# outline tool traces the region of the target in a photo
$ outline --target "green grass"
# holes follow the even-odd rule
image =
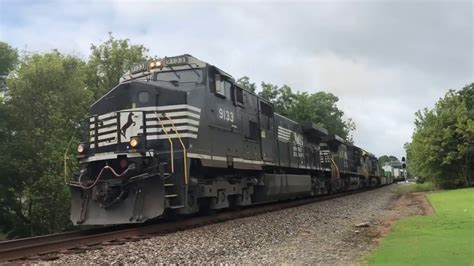
[[[382,240],[381,246],[367,258],[368,265],[474,265],[474,188],[431,193],[427,194],[429,199],[435,209],[436,213],[430,216],[415,216],[406,218],[399,221],[388,236]]]
[[[398,193],[405,194],[405,193],[420,192],[434,191],[437,190],[436,186],[431,182],[425,182],[422,184],[415,183],[401,184],[398,190]]]

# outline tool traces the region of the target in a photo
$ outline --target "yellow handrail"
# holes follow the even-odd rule
[[[330,159],[335,168],[337,175],[337,177],[340,177],[340,174],[339,169],[337,165],[334,161],[332,157],[331,159]]]
[[[183,149],[183,153],[184,169],[185,183],[187,186],[188,182],[187,163],[187,154],[185,146],[178,131],[177,130],[174,123],[172,119],[167,116],[165,116],[171,123],[172,127],[178,138],[180,142]]]
[[[171,160],[171,172],[174,173],[174,147],[173,143],[162,122],[160,118],[159,119],[159,114],[156,112],[155,112],[157,119],[161,126],[163,131],[167,137],[170,144]]]

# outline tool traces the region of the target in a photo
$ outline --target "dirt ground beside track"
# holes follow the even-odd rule
[[[418,193],[397,194],[393,195],[392,201],[387,208],[384,215],[377,219],[372,221],[373,226],[369,227],[363,227],[360,231],[356,230],[355,232],[359,231],[353,241],[366,241],[371,248],[359,258],[363,258],[370,250],[374,249],[387,234],[389,234],[393,227],[400,219],[411,216],[420,215],[420,216],[431,215],[435,212],[431,204],[423,192],[416,192]],[[368,243],[372,241],[372,244]],[[353,262],[357,264],[357,261]]]

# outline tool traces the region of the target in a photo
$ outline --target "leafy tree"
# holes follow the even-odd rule
[[[261,97],[275,104],[278,96],[279,94],[278,86],[268,83],[262,82],[261,85],[261,91],[257,94]]]
[[[284,85],[278,89],[279,95],[275,104],[276,108],[276,110],[280,113],[285,114],[290,116],[294,119],[297,119],[292,112],[298,102],[298,95],[293,93],[292,89],[287,85]]]
[[[389,161],[399,161],[397,157],[395,156],[390,155],[390,156],[387,157],[391,160]]]
[[[439,185],[443,187],[469,186],[473,182],[474,170],[474,115],[472,106],[474,101],[474,82],[459,91],[450,90],[445,96],[438,101],[432,110],[425,109],[416,113],[415,124],[415,129],[412,138],[412,142],[406,146],[407,151],[408,163],[411,172],[419,176],[431,178]]]
[[[6,78],[11,71],[13,70],[16,65],[18,61],[18,54],[17,50],[11,47],[11,46],[4,42],[0,42],[0,92],[5,91],[6,89],[5,85],[6,86],[5,82]]]
[[[390,156],[384,155],[382,157],[381,155],[378,159],[378,162],[381,167],[385,165],[385,163],[389,162],[391,161],[389,157]]]
[[[6,91],[6,79],[10,72],[14,69],[18,62],[18,55],[17,50],[12,47],[6,43],[0,41],[0,151],[2,151],[6,148],[1,144],[5,145],[8,135],[7,122],[8,112],[3,98]],[[2,173],[2,168],[2,164],[0,164],[0,173]],[[1,152],[0,154],[0,158],[2,158]]]
[[[1,229],[9,238],[50,233],[62,230],[69,225],[69,193],[63,177],[63,155],[72,136],[78,141],[76,128],[80,120],[84,117],[92,97],[91,93],[86,89],[86,65],[81,59],[70,56],[66,56],[55,51],[47,54],[38,54],[23,58],[20,63],[16,74],[7,78],[8,96],[2,108],[5,109],[2,134],[0,161],[2,162],[0,172],[0,197],[3,201],[0,207],[0,221]]]
[[[295,101],[297,95],[293,93],[291,88],[285,84],[281,87],[268,83],[262,82],[261,84],[262,90],[257,94],[261,97],[271,102],[274,106],[276,112],[284,115],[289,116],[289,112],[294,106]]]
[[[351,141],[350,132],[355,129],[355,125],[351,119],[344,121],[343,118],[344,113],[336,105],[339,99],[331,93],[321,92],[312,93],[304,92],[298,92],[295,94],[289,86],[285,85],[281,87],[268,83],[262,82],[261,86],[262,90],[258,93],[260,97],[267,99],[273,104],[276,112],[287,116],[291,119],[301,122],[308,121],[319,124],[331,132]]]
[[[247,90],[255,93],[256,91],[256,84],[254,83],[250,83],[250,81],[249,77],[245,76],[243,76],[237,80],[237,83],[243,87],[243,88]]]
[[[93,98],[98,99],[118,84],[121,76],[127,71],[131,65],[145,60],[145,56],[148,51],[143,45],[131,45],[129,39],[115,39],[110,32],[109,35],[109,39],[100,45],[91,44],[91,54],[87,66],[87,84],[89,88],[93,93]]]
[[[380,168],[384,166],[387,162],[395,162],[399,161],[397,157],[392,155],[383,155],[378,158],[378,163]]]
[[[380,162],[386,163],[385,162],[399,161],[397,157],[392,155],[383,155],[378,158],[379,163]]]
[[[290,111],[291,117],[297,121],[312,121],[313,123],[320,124],[331,132],[345,138],[349,137],[349,132],[355,129],[355,125],[351,120],[345,121],[343,119],[344,112],[338,108],[336,104],[339,99],[331,93],[322,92],[310,93],[302,92],[304,93],[298,93],[296,97],[296,102]]]
[[[130,45],[128,40],[115,40],[111,34],[105,43],[91,46],[91,55],[88,64],[77,58],[55,52],[22,57],[14,75],[10,75],[3,89],[8,96],[0,102],[0,162],[0,229],[10,238],[49,233],[59,231],[69,226],[69,191],[64,181],[63,172],[63,158],[65,150],[72,137],[72,143],[77,143],[79,132],[75,130],[86,113],[90,104],[118,84],[120,78],[131,64],[144,60],[144,55],[147,50],[141,45]],[[16,50],[0,42],[1,78],[6,76],[16,62]]]

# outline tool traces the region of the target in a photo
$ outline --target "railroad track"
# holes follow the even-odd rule
[[[5,262],[26,259],[54,259],[55,256],[50,256],[56,252],[68,252],[68,250],[75,249],[83,250],[101,248],[102,245],[108,245],[119,244],[129,241],[134,241],[164,234],[230,220],[247,217],[278,210],[295,207],[311,203],[325,201],[367,191],[372,189],[365,189],[354,191],[344,192],[336,194],[284,202],[263,204],[250,207],[237,211],[229,211],[207,216],[200,216],[177,221],[165,221],[153,224],[131,227],[132,228],[114,227],[107,227],[95,229],[75,231],[20,239],[0,242],[0,262]]]

